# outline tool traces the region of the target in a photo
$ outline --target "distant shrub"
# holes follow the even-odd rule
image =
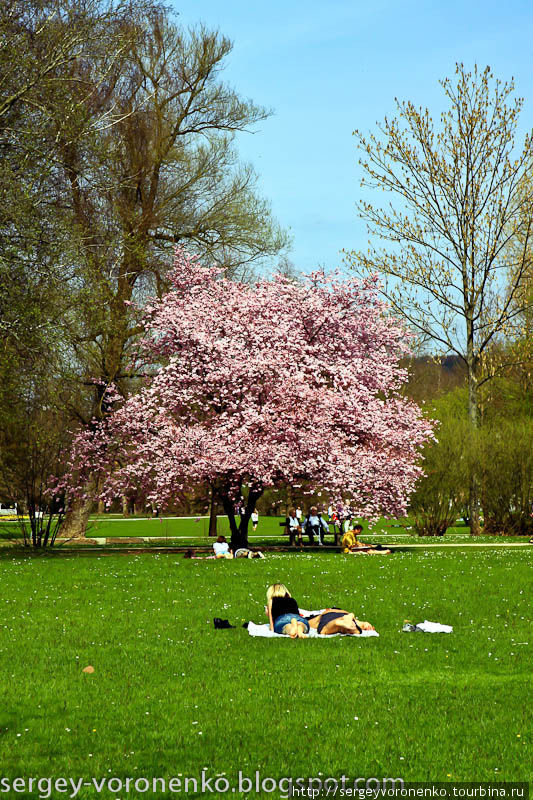
[[[533,535],[532,503],[533,499],[533,419],[529,417],[511,419],[494,421],[481,430],[479,438],[479,450],[481,473],[481,500],[484,516],[484,532],[490,534],[519,535]]]
[[[441,536],[454,524],[466,501],[468,490],[472,449],[470,431],[467,419],[457,414],[455,405],[447,403],[435,411],[440,423],[435,433],[437,440],[429,443],[423,449],[423,465],[425,477],[420,480],[410,503],[410,514],[415,529],[420,536]]]

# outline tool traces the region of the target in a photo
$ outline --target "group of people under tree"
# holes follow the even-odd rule
[[[315,536],[318,538],[318,544],[323,547],[324,541],[324,536],[329,533],[329,524],[318,511],[317,506],[312,506],[307,516],[303,520],[301,509],[290,508],[285,524],[292,541],[298,539],[298,544],[303,545],[303,534],[308,536],[310,544],[314,544]]]
[[[341,509],[335,510],[330,506],[327,512],[327,516],[315,506],[310,507],[308,514],[304,517],[300,506],[289,508],[288,515],[282,525],[289,536],[291,544],[303,547],[303,538],[305,534],[308,538],[309,544],[314,545],[316,537],[320,546],[324,546],[324,540],[326,535],[331,533],[330,526],[332,524],[336,545],[338,542],[337,537],[342,533],[341,546],[342,552],[346,554],[389,554],[391,551],[380,544],[368,544],[358,539],[363,530],[362,524],[355,520],[352,513]],[[227,541],[225,535],[219,535],[213,545],[213,558],[222,559],[263,557],[263,554],[246,546],[235,547]],[[259,513],[255,507],[251,517],[254,531],[258,529]],[[242,515],[245,511],[238,505],[235,510],[236,514]],[[187,557],[194,557],[193,550]]]
[[[324,536],[330,533],[329,524],[333,525],[335,536],[337,532],[335,528],[339,527],[339,533],[343,534],[341,544],[343,553],[378,554],[388,554],[392,551],[379,545],[370,545],[358,540],[364,526],[354,521],[352,514],[346,513],[343,518],[342,511],[335,511],[330,507],[328,511],[328,520],[324,519],[324,515],[320,512],[316,506],[312,506],[304,520],[300,508],[291,508],[285,522],[285,526],[292,544],[298,542],[298,546],[303,546],[303,536],[307,535],[310,544],[314,545],[316,536],[319,546],[324,546]]]

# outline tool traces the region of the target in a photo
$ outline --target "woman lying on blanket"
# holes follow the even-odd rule
[[[365,630],[376,630],[369,622],[358,620],[353,613],[338,609],[333,609],[327,608],[321,614],[308,618],[310,627],[316,629],[318,634],[324,635],[343,634],[359,635]]]
[[[267,613],[271,631],[287,635],[294,639],[297,638],[306,638],[310,627],[310,623],[300,615],[298,605],[295,599],[292,598],[288,590],[283,584],[278,583],[270,586],[267,591]]]

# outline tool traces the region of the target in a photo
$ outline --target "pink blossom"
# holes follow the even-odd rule
[[[231,518],[230,499],[239,497],[243,486],[248,484],[255,500],[264,489],[285,483],[306,485],[311,490],[327,486],[330,496],[366,518],[405,514],[408,498],[420,474],[419,449],[432,435],[432,427],[419,408],[400,394],[407,375],[398,360],[409,353],[410,335],[379,298],[376,277],[362,281],[316,272],[299,284],[280,276],[250,285],[229,280],[218,267],[206,267],[182,250],[177,250],[168,293],[162,299],[152,299],[145,310],[141,355],[145,362],[162,364],[138,392],[113,413],[77,436],[70,461],[70,494],[79,496],[92,476],[101,488],[99,498],[107,502],[129,490],[142,491],[148,503],[161,509],[181,491],[206,482],[214,488]]]

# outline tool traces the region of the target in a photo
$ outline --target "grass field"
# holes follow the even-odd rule
[[[123,537],[158,537],[170,539],[181,539],[180,544],[210,544],[212,540],[208,538],[208,518],[175,517],[149,518],[134,517],[124,518],[120,515],[105,515],[91,518],[87,531],[87,537],[112,539]],[[363,519],[364,531],[361,538],[366,541],[394,542],[405,543],[411,541],[433,544],[442,541],[450,543],[467,541],[469,537],[469,529],[461,524],[449,529],[444,537],[418,537],[413,529],[409,529],[410,520],[393,521],[383,519],[374,525],[369,526]],[[263,544],[288,544],[288,537],[283,536],[282,517],[261,517],[256,534],[253,533],[251,523],[249,527],[249,533],[252,543],[256,546]],[[0,521],[0,542],[20,537],[20,530],[16,522]],[[483,536],[475,538],[475,542],[516,541],[526,541],[525,537],[506,537]],[[218,531],[229,538],[230,534],[227,517],[218,517]],[[332,533],[327,542],[333,543]]]
[[[264,561],[190,561],[168,554],[21,557],[6,551],[0,559],[0,665],[3,677],[0,710],[0,776],[61,776],[77,778],[199,776],[203,767],[211,778],[222,775],[237,786],[237,772],[273,778],[306,776],[397,777],[407,780],[532,780],[531,673],[531,570],[533,549],[403,551],[387,558],[354,558],[330,553],[269,555]],[[286,640],[252,639],[241,626],[244,620],[262,621],[266,586],[277,579],[285,582],[303,607],[343,606],[376,624],[380,639]],[[452,635],[400,633],[405,618],[417,622],[426,618],[454,625]],[[151,797],[152,793],[121,793],[84,788],[79,797]],[[236,630],[213,630],[213,616],[229,617]],[[282,797],[278,793],[233,793],[238,797]],[[83,666],[94,665],[94,675],[82,674]]]

